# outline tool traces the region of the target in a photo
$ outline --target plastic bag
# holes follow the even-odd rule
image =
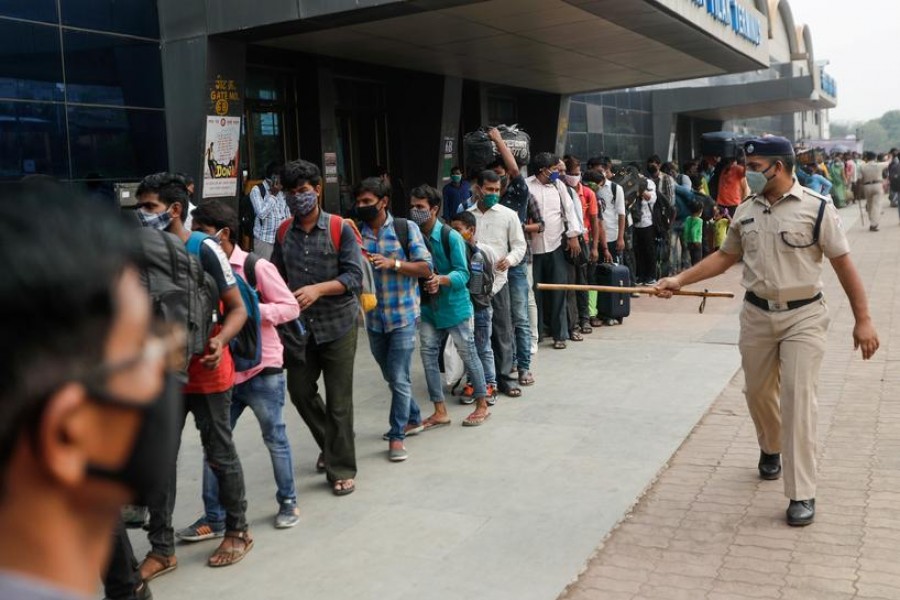
[[[452,337],[448,337],[443,353],[443,360],[444,366],[443,377],[443,381],[446,386],[452,390],[461,383],[465,375],[465,368],[461,357],[458,352]]]

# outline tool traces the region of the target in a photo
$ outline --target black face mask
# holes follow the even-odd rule
[[[163,489],[168,485],[176,464],[177,453],[181,432],[179,427],[182,411],[181,381],[173,375],[167,375],[163,391],[155,401],[145,405],[138,405],[118,399],[102,391],[88,388],[91,398],[99,404],[134,410],[142,413],[142,420],[129,456],[122,468],[114,469],[92,465],[87,466],[89,475],[117,482],[126,486],[136,494],[135,504],[144,504],[153,493]]]
[[[659,173],[659,167],[655,165],[649,165],[648,167],[648,171],[651,175],[655,175]]]
[[[357,206],[356,214],[362,222],[371,223],[377,219],[381,211],[377,204],[364,206]]]

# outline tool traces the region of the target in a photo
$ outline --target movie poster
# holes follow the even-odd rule
[[[203,198],[228,197],[234,197],[237,192],[237,182],[239,163],[239,150],[241,118],[230,116],[208,116],[207,120],[206,137],[204,152],[205,163],[203,193]]]

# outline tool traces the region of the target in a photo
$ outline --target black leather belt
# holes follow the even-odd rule
[[[878,181],[873,181],[871,182],[865,182],[864,185],[876,185],[881,184],[884,182]]]
[[[745,293],[745,301],[763,310],[771,312],[780,312],[792,310],[799,308],[820,300],[823,296],[821,292],[812,298],[786,302],[780,302],[770,301],[762,298],[749,291]]]

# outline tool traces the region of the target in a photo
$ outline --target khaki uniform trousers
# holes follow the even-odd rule
[[[882,210],[883,186],[880,182],[874,184],[868,184],[864,186],[864,191],[866,202],[866,206],[870,223],[870,227],[879,227]]]
[[[820,300],[797,309],[781,312],[769,312],[745,302],[740,318],[741,328],[739,345],[746,382],[745,393],[749,411],[755,425],[761,450],[767,454],[782,453],[785,495],[794,500],[814,499],[816,493],[817,383],[826,345],[827,332],[830,321],[825,300]]]

